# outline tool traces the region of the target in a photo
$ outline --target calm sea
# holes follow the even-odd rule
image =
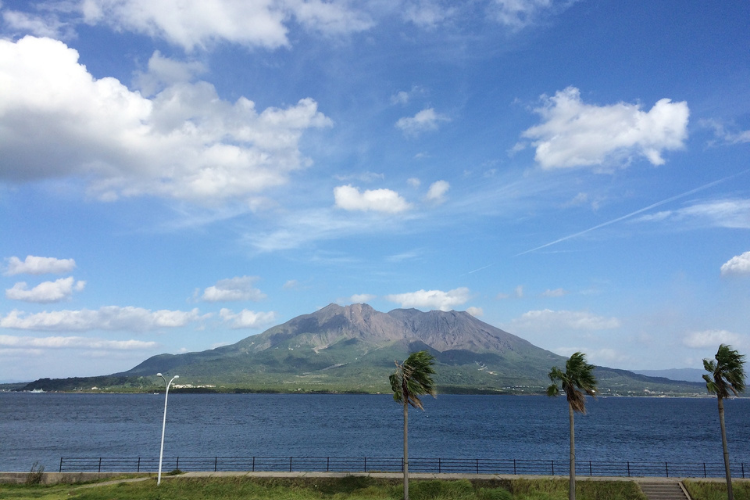
[[[401,452],[402,415],[400,406],[387,395],[203,395],[174,393],[169,398],[164,456],[202,457],[227,456],[399,457]],[[158,457],[164,401],[164,394],[114,395],[0,393],[0,471],[27,471],[36,460],[50,470],[56,470],[61,457]],[[568,414],[565,399],[540,396],[474,396],[440,395],[437,399],[425,398],[425,412],[410,410],[410,457],[477,458],[566,460],[568,452]],[[720,462],[722,458],[716,399],[601,398],[589,401],[587,415],[576,417],[576,446],[578,460],[624,461]],[[726,420],[732,461],[750,463],[750,398],[726,402]]]

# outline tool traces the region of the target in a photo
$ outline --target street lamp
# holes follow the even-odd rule
[[[164,414],[163,419],[163,423],[160,454],[159,465],[158,473],[157,486],[160,485],[162,467],[163,451],[166,420],[167,406],[167,401],[169,388],[171,384],[175,379],[179,378],[179,375],[175,375],[168,383],[165,378],[161,373],[157,373],[157,376],[161,377],[164,381],[166,385],[165,400]]]

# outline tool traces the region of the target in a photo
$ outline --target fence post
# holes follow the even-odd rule
[[[330,457],[327,457],[327,461],[326,472],[329,472],[330,468]]]
[[[252,471],[255,472],[255,457],[252,457]]]
[[[289,472],[292,472],[292,465],[293,457],[290,457],[289,468]]]
[[[101,472],[101,468],[102,458],[100,457],[99,459],[98,472]]]
[[[218,457],[215,457],[215,472],[219,469],[217,469],[218,467]]]
[[[479,459],[476,459],[476,473],[479,474]]]
[[[139,455],[137,465],[137,472],[140,472],[140,464],[141,458]]]
[[[666,477],[669,477],[668,464],[668,462],[665,462],[665,467]]]
[[[704,478],[708,477],[707,476],[706,464],[704,461],[703,465],[704,471]]]
[[[179,469],[179,457],[177,457],[176,460],[176,467],[174,468]]]
[[[60,462],[59,468],[59,472],[62,472],[63,458],[64,457],[61,457]]]
[[[629,460],[627,463],[627,474],[629,478],[630,476],[630,469]]]
[[[555,475],[554,470],[554,460],[552,460],[551,463],[551,469],[553,477]]]
[[[441,473],[441,458],[438,458],[438,473]],[[743,476],[744,478],[744,473]]]
[[[364,460],[364,471],[367,472],[367,458],[365,455]]]
[[[590,472],[590,476],[592,476],[593,475],[592,470],[592,463],[591,461],[589,462],[590,468],[589,466]]]

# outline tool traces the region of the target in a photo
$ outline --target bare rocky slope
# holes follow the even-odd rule
[[[180,374],[180,385],[193,385],[188,390],[217,390],[363,392],[388,392],[387,376],[394,370],[394,360],[403,360],[410,352],[425,349],[436,357],[436,382],[441,392],[502,393],[542,393],[549,383],[547,375],[552,366],[564,367],[565,358],[535,346],[523,339],[485,323],[465,312],[421,311],[414,309],[397,309],[384,314],[363,303],[344,307],[332,304],[313,313],[303,315],[231,345],[205,351],[175,355],[165,354],[151,357],[129,371],[108,376],[85,379],[40,380],[28,385],[28,389],[36,388],[66,390],[89,388],[94,384],[109,386],[152,387],[155,373]],[[644,376],[625,371],[598,367],[601,393],[628,395],[671,394],[697,394],[704,390],[701,385]]]

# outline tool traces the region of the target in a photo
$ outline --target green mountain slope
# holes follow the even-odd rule
[[[542,393],[548,384],[547,374],[552,366],[564,366],[565,358],[535,346],[520,338],[483,322],[465,312],[421,311],[413,309],[399,309],[386,313],[378,312],[365,303],[344,307],[332,304],[314,313],[300,316],[257,335],[248,337],[234,344],[206,351],[175,355],[165,354],[152,357],[130,370],[109,376],[86,379],[43,379],[28,385],[27,389],[41,388],[47,390],[88,390],[92,387],[150,388],[157,372],[180,375],[179,385],[176,390],[212,390],[389,392],[387,378],[394,368],[394,361],[406,358],[410,352],[425,349],[436,357],[436,382],[440,392]],[[643,376],[626,371],[599,367],[600,391],[605,394],[699,394],[705,391],[702,385]]]

